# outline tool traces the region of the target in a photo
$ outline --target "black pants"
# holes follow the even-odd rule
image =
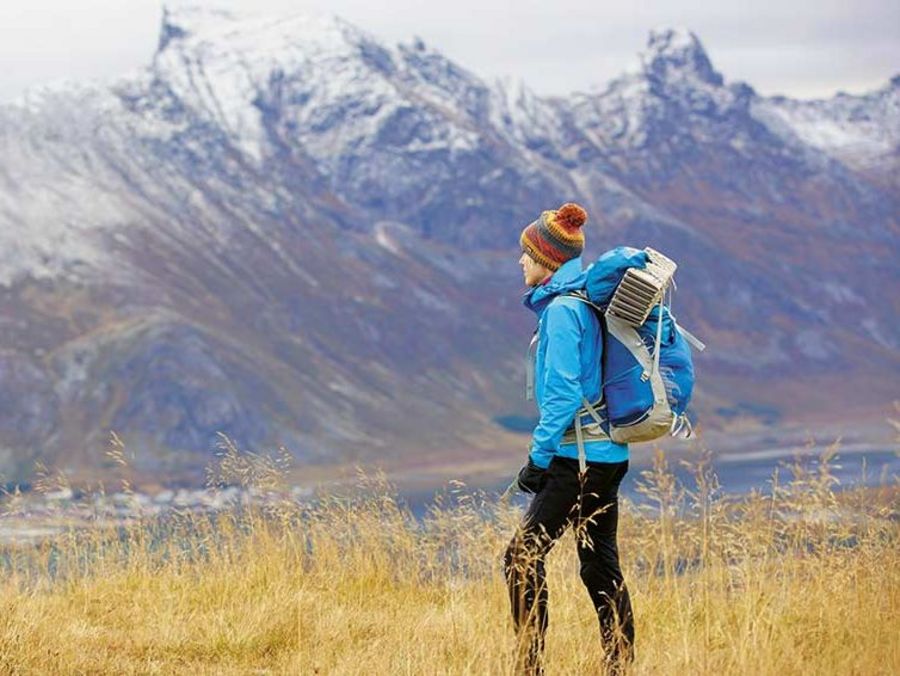
[[[519,642],[519,665],[528,673],[542,673],[542,656],[548,620],[547,602],[548,598],[544,565],[545,556],[570,524],[576,529],[581,576],[598,616],[601,642],[607,665],[615,672],[633,658],[634,625],[630,600],[620,567],[616,540],[618,515],[618,487],[628,468],[628,463],[589,463],[582,485],[577,461],[555,456],[548,469],[544,487],[534,498],[507,550],[504,561],[513,617]]]

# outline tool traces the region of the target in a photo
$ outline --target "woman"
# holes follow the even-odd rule
[[[519,488],[535,495],[506,552],[504,563],[514,621],[519,641],[519,665],[528,673],[543,673],[542,660],[548,617],[544,557],[570,524],[576,529],[581,577],[597,613],[605,662],[616,671],[633,658],[634,627],[631,605],[619,563],[616,539],[618,514],[617,489],[628,468],[628,446],[610,441],[605,424],[598,424],[583,406],[583,401],[601,403],[603,331],[596,311],[570,294],[585,287],[581,256],[585,243],[582,228],[588,217],[583,207],[569,203],[554,211],[546,211],[522,231],[520,241],[523,253],[519,260],[528,289],[523,303],[538,316],[534,363],[534,393],[541,416],[532,436],[528,459],[518,476]],[[574,421],[577,414],[583,419],[586,472],[580,473]]]

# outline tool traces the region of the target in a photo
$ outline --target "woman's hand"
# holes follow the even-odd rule
[[[522,467],[518,474],[517,481],[518,487],[524,492],[532,494],[538,493],[543,487],[546,480],[546,469],[541,468],[534,463],[530,457],[529,458],[526,465]]]

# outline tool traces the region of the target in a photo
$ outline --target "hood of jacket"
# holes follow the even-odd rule
[[[558,268],[546,284],[533,287],[526,292],[523,297],[523,304],[528,308],[540,316],[552,300],[559,295],[585,288],[587,276],[587,270],[582,270],[582,258],[579,256],[568,261]]]

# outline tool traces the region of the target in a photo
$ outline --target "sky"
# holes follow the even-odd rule
[[[483,78],[506,77],[522,80],[539,94],[562,95],[574,91],[595,91],[635,63],[651,29],[680,26],[693,30],[705,46],[715,67],[730,81],[744,80],[764,95],[782,94],[796,98],[825,98],[841,91],[859,94],[882,86],[900,71],[900,2],[896,0],[759,0],[753,4],[743,0],[617,0],[455,0],[440,2],[433,0],[291,0],[215,0],[210,6],[277,12],[312,10],[335,13],[391,45],[417,37]],[[0,17],[0,102],[14,99],[29,86],[61,80],[109,80],[150,63],[157,41],[163,2],[153,0],[1,0]],[[178,8],[185,0],[170,0],[165,5]]]

